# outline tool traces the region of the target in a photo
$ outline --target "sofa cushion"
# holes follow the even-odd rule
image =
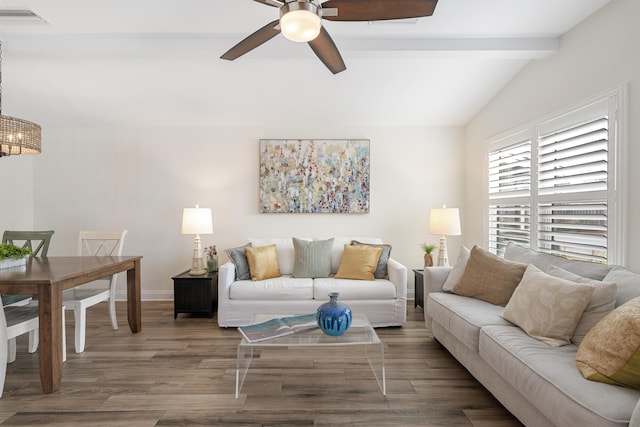
[[[229,290],[229,299],[234,300],[259,301],[308,300],[313,299],[313,279],[307,278],[293,278],[289,276],[281,276],[279,277],[257,281],[246,280],[242,281],[237,281],[231,284]]]
[[[428,295],[425,310],[429,315],[433,322],[437,322],[473,352],[477,353],[480,329],[487,325],[499,325],[517,328],[501,317],[503,307],[480,300],[448,293],[435,292]]]
[[[637,274],[621,266],[614,266],[605,277],[603,280],[607,282],[613,282],[617,284],[617,297],[616,306],[619,306],[632,299],[640,295],[640,275]]]
[[[585,278],[553,265],[549,268],[549,273],[557,277],[580,283],[587,283],[595,286],[593,294],[589,303],[585,309],[571,338],[571,342],[575,344],[579,344],[590,329],[594,326],[604,317],[615,308],[617,284],[613,283],[598,281],[593,279]]]
[[[321,301],[328,300],[328,292],[339,292],[339,300],[387,300],[396,298],[396,288],[394,284],[388,280],[384,279],[377,279],[370,281],[333,278],[316,278],[314,281],[314,298]]]
[[[627,302],[610,313],[590,330],[579,347],[576,357],[576,363],[583,376],[590,380],[640,389],[640,296]]]
[[[336,278],[360,280],[372,280],[375,278],[374,273],[376,269],[379,258],[383,248],[377,247],[359,245],[355,246],[349,245],[345,245],[339,268],[335,276]]]
[[[251,247],[251,243],[240,247],[232,248],[225,250],[225,252],[231,261],[234,265],[236,270],[236,280],[250,280],[251,276],[250,274],[249,265],[246,257],[245,248],[247,247]]]
[[[245,253],[246,253],[252,280],[257,281],[281,276],[280,273],[275,243],[274,245],[254,247],[245,247]]]
[[[640,395],[640,391],[585,380],[579,372],[574,361],[577,348],[574,344],[561,347],[550,347],[543,343],[528,336],[519,328],[491,325],[483,328],[480,333],[479,356],[499,375],[520,392],[534,406],[544,413],[559,426],[626,426]]]
[[[443,291],[453,292],[453,288],[459,283],[463,275],[466,268],[467,263],[470,256],[470,250],[464,246],[461,245],[459,255],[455,263],[445,281],[442,287]]]
[[[512,242],[509,242],[505,251],[504,258],[508,260],[529,264],[533,264],[542,270],[548,272],[551,265],[556,265],[564,269],[582,276],[597,280],[602,280],[611,268],[611,266],[592,262],[571,260],[558,256],[537,251],[517,245]]]
[[[584,311],[591,299],[595,286],[588,284],[581,284],[547,274],[531,263],[527,268],[520,283],[515,290],[504,310],[503,317],[522,328],[528,335],[554,347],[562,346],[568,344]]]
[[[360,242],[356,240],[352,240],[350,245],[366,245],[376,247],[380,247],[382,250],[373,276],[377,279],[382,279],[386,278],[388,274],[387,269],[387,264],[390,257],[390,253],[392,248],[391,245],[385,244],[376,244],[366,243]]]
[[[473,246],[465,270],[460,281],[453,289],[454,293],[483,300],[493,304],[505,306],[509,300],[514,290],[522,278],[527,265],[520,263],[505,260],[478,246]]]
[[[325,240],[310,241],[294,238],[292,240],[294,248],[295,257],[293,271],[293,277],[306,277],[310,278],[323,277],[328,277],[331,273],[331,257],[333,242],[333,238]]]

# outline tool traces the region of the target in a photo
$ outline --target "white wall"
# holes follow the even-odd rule
[[[628,266],[635,271],[640,271],[640,223],[637,219],[637,213],[640,209],[640,193],[636,190],[640,180],[640,171],[636,166],[640,161],[640,52],[637,45],[640,38],[640,28],[637,24],[637,19],[640,15],[640,3],[636,0],[615,0],[564,36],[558,53],[543,61],[532,62],[469,123],[465,132],[465,202],[464,221],[465,227],[464,242],[468,245],[485,242],[484,212],[485,201],[484,197],[485,167],[484,154],[486,139],[525,124],[533,120],[597,95],[624,83],[629,83],[629,136],[628,141],[629,189],[627,201],[628,233]]]
[[[0,226],[7,224],[12,224],[12,229],[17,230],[31,230],[33,225],[33,156],[12,156],[0,158]]]
[[[145,127],[94,125],[81,127],[70,125],[48,126],[43,154],[29,158],[33,163],[33,229],[56,229],[48,255],[75,255],[78,229],[129,229],[124,254],[143,254],[142,288],[144,298],[172,299],[172,276],[189,268],[194,236],[180,235],[182,209],[196,204],[213,209],[214,235],[202,236],[203,245],[216,244],[220,250],[245,243],[247,237],[290,236],[378,236],[393,245],[392,256],[410,268],[422,267],[423,255],[419,246],[423,241],[437,243],[438,237],[427,233],[428,209],[446,203],[450,206],[459,206],[462,202],[463,175],[460,160],[462,156],[462,128],[367,127],[327,126],[311,120],[293,127],[281,125],[271,127]],[[258,140],[262,138],[298,138],[370,138],[371,174],[371,212],[367,214],[258,214]],[[21,193],[12,193],[5,200],[3,209],[11,214],[0,223],[3,230],[25,225],[17,220],[23,211],[31,213]],[[450,259],[457,257],[459,237],[450,237]],[[410,292],[413,293],[413,274],[410,270],[408,279]],[[0,180],[5,179],[5,168],[0,168]],[[124,277],[119,288],[123,293]]]

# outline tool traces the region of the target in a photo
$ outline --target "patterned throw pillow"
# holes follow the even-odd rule
[[[527,265],[520,263],[505,260],[478,246],[473,246],[465,270],[459,282],[453,288],[453,293],[482,300],[496,305],[505,306],[511,297],[514,290],[522,278]]]
[[[382,249],[376,268],[374,275],[376,279],[383,279],[388,276],[387,265],[388,261],[390,257],[390,253],[392,248],[391,245],[385,244],[373,244],[360,242],[356,240],[352,240],[350,245],[366,245],[376,247],[378,247]]]
[[[295,255],[293,271],[293,277],[304,278],[325,278],[330,276],[331,272],[331,264],[332,250],[334,239],[310,241],[293,238],[293,243]]]
[[[267,278],[281,277],[275,243],[274,245],[255,247],[246,247],[245,251],[247,258],[251,275],[251,280],[255,281],[269,279]]]
[[[335,276],[337,278],[363,280],[375,280],[374,273],[383,248],[360,245],[344,245],[344,249],[338,270]]]
[[[515,290],[503,313],[502,317],[518,326],[531,336],[553,347],[568,345],[578,323],[593,294],[595,286],[588,284],[581,284],[547,274],[531,263],[527,268],[520,283]]]
[[[236,270],[236,280],[250,280],[251,278],[249,267],[247,259],[245,252],[245,247],[251,247],[250,242],[249,244],[239,247],[224,250],[231,261],[235,266]]]
[[[640,297],[636,297],[617,308],[606,316],[588,332],[578,349],[576,356],[576,365],[584,377],[589,380],[633,388],[640,389]]]

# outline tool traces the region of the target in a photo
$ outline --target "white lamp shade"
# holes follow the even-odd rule
[[[197,206],[194,208],[185,208],[183,211],[182,230],[182,234],[212,234],[213,232],[212,213],[210,208],[201,208]]]
[[[435,208],[430,210],[429,229],[429,233],[437,235],[461,235],[461,230],[459,212],[459,208],[447,208],[444,206],[441,208]]]

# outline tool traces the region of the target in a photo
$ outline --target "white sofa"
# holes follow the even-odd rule
[[[575,358],[578,346],[571,344],[560,347],[551,347],[527,335],[523,330],[501,317],[504,308],[487,302],[443,291],[442,287],[451,271],[452,267],[434,267],[425,269],[424,280],[426,325],[441,344],[516,417],[527,426],[640,426],[640,391],[584,379],[576,367]],[[510,244],[505,253],[505,259],[533,265],[545,271],[554,265],[582,276],[607,282],[617,282],[616,307],[640,294],[640,276],[620,267],[575,261],[537,252]]]
[[[255,247],[275,244],[281,277],[257,281],[247,280],[237,280],[235,264],[227,262],[220,266],[218,274],[218,324],[222,327],[234,327],[248,325],[255,314],[271,314],[294,315],[315,312],[320,304],[329,301],[328,292],[336,292],[340,294],[338,300],[348,305],[352,311],[365,313],[374,327],[393,326],[403,326],[406,322],[407,268],[390,257],[387,263],[388,278],[371,280],[356,280],[329,278],[295,278],[291,276],[293,271],[295,254],[292,238],[262,238],[249,240],[250,244]],[[384,244],[380,238],[346,237],[335,237],[332,248],[331,270],[334,274],[338,269],[344,246],[353,240],[369,244]]]

